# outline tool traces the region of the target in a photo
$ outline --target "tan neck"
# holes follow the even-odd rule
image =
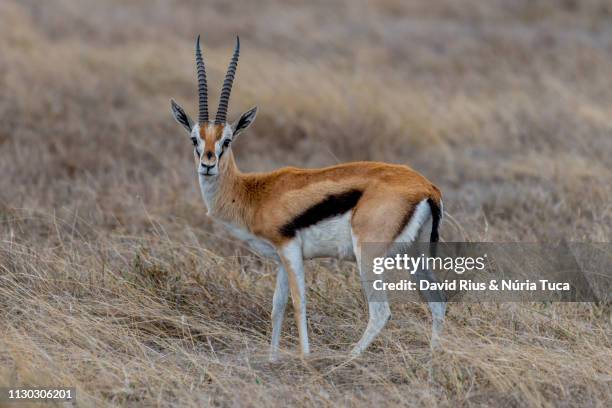
[[[219,175],[210,180],[200,178],[200,184],[201,190],[208,209],[208,214],[224,221],[233,223],[239,225],[246,225],[247,212],[245,206],[244,187],[244,176],[237,167],[232,150],[226,152],[219,169]]]
[[[220,174],[221,177],[225,177],[231,179],[239,177],[241,173],[236,164],[232,149],[228,149],[230,150],[225,154],[227,157],[221,165]]]

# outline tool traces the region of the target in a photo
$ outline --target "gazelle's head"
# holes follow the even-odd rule
[[[196,47],[195,52],[198,84],[199,104],[199,112],[197,124],[193,121],[185,111],[175,101],[171,99],[171,108],[174,119],[188,131],[194,147],[194,152],[197,171],[201,178],[213,177],[219,174],[219,170],[226,153],[238,134],[248,128],[254,120],[257,112],[256,106],[241,115],[237,121],[231,124],[227,122],[227,112],[231,90],[237,67],[240,47],[239,38],[236,39],[236,44],[233,55],[226,74],[221,93],[218,109],[214,121],[209,121],[207,85],[205,67],[200,46],[199,35],[196,40]]]

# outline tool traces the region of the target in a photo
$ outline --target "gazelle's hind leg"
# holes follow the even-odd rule
[[[444,294],[436,289],[437,290],[425,291],[421,292],[427,302],[432,315],[432,332],[430,345],[432,350],[438,347],[445,317],[446,307],[446,303]],[[418,242],[429,242],[432,225],[432,218],[430,217],[423,225],[419,233]],[[429,269],[419,269],[415,275],[418,281],[422,279],[431,282],[437,282],[437,279]]]
[[[362,251],[365,245],[372,244],[366,248],[368,259],[380,256],[384,256],[398,234],[410,226],[417,217],[418,207],[410,204],[406,197],[390,196],[387,191],[370,191],[370,195],[362,198],[352,217],[352,233],[353,247],[362,282],[368,279],[368,272],[369,262],[364,263],[362,257]],[[378,293],[375,300],[367,299],[369,316],[367,326],[361,338],[351,352],[353,356],[359,355],[367,348],[385,326],[391,315],[388,299],[384,293]],[[411,240],[415,240],[418,230],[418,226],[413,228],[414,232]]]
[[[367,298],[368,304],[368,324],[361,338],[351,351],[351,356],[357,356],[363,352],[371,343],[384,327],[391,316],[391,312],[386,295],[385,298],[374,302]],[[359,254],[361,250],[358,240],[353,233],[353,246],[360,275],[360,279],[364,282],[367,278],[367,272],[364,265],[362,263]]]
[[[432,349],[436,349],[439,345],[439,341],[443,327],[445,317],[446,307],[446,302],[428,302],[429,307],[432,314],[432,335],[430,345]]]
[[[374,249],[378,254],[368,253],[367,258],[386,256],[392,242],[407,243],[416,241],[429,242],[432,228],[432,214],[427,199],[411,205],[404,199],[386,196],[384,201],[375,198],[368,201],[363,196],[362,201],[367,201],[355,210],[352,222],[353,245],[362,281],[367,279],[367,265],[363,265],[362,254],[363,246],[369,243],[376,244],[367,248],[370,252]],[[352,351],[351,355],[358,355],[366,349],[383,328],[391,315],[390,309],[387,298],[379,296],[375,301],[368,300],[369,319],[367,327],[362,337]],[[440,292],[430,291],[423,294],[428,302],[433,317],[432,330],[432,347],[436,347],[441,332],[445,313],[446,304]],[[435,277],[428,269],[417,272],[417,278],[435,281]]]

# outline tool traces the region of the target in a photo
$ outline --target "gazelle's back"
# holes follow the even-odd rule
[[[419,203],[425,200],[431,200],[440,207],[440,190],[423,176],[406,166],[374,162],[353,162],[319,169],[282,168],[273,172],[245,175],[244,182],[247,197],[254,202],[250,202],[249,206],[256,209],[250,218],[248,227],[253,232],[274,243],[282,244],[285,240],[292,239],[299,231],[314,227],[319,223],[332,221],[333,226],[335,217],[343,217],[350,222],[355,234],[362,236],[373,236],[372,232],[360,231],[370,225],[364,218],[377,218],[375,214],[383,212],[387,220],[381,220],[376,230],[384,229],[388,234],[377,233],[375,238],[387,241],[394,239],[408,222]],[[365,211],[373,211],[373,215],[361,216]],[[389,228],[391,223],[396,223],[395,227]]]

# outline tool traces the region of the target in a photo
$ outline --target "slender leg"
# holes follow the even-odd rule
[[[353,213],[351,221],[351,228],[353,248],[362,281],[367,280],[370,275],[371,260],[376,257],[386,255],[397,236],[397,232],[407,229],[408,233],[405,239],[409,241],[414,240],[416,223],[420,222],[425,204],[414,205],[412,198],[407,196],[392,194],[385,188],[377,189],[373,187],[364,193]],[[367,348],[385,326],[391,315],[389,303],[385,293],[380,291],[373,299],[368,298],[368,309],[369,317],[367,327],[357,345],[352,349],[351,354],[357,356]],[[367,298],[373,294],[365,290]],[[361,254],[366,244],[368,250]]]
[[[442,330],[445,317],[446,306],[446,302],[429,302],[428,304],[432,314],[432,328],[431,347],[434,351],[439,345],[439,340]]]
[[[277,360],[282,326],[286,306],[289,292],[289,287],[287,274],[283,266],[280,265],[277,273],[276,282],[276,286],[273,298],[273,304],[271,317],[272,321],[272,335],[270,353],[270,360],[273,361]]]
[[[439,340],[442,330],[445,316],[446,306],[446,298],[445,294],[437,289],[430,290],[422,290],[420,293],[427,302],[432,314],[432,332],[431,343],[430,343],[432,350],[436,349],[439,344]],[[433,273],[428,269],[421,268],[415,273],[416,283],[423,280],[431,283],[435,283],[439,282]]]
[[[370,301],[368,298],[368,311],[369,317],[367,326],[361,338],[351,351],[351,355],[355,357],[361,354],[371,343],[385,326],[391,315],[390,307],[386,298],[384,299],[379,299],[376,301]],[[368,277],[364,266],[362,265],[360,257],[360,248],[356,238],[353,235],[353,245],[358,268],[363,282]]]
[[[390,317],[391,313],[388,302],[382,302],[378,301],[376,302],[368,302],[368,308],[369,318],[367,327],[358,343],[351,351],[351,355],[355,357],[361,354],[371,343],[375,339],[386,324]]]
[[[437,290],[422,291],[423,297],[427,300],[432,316],[432,333],[430,345],[433,352],[439,345],[439,341],[443,327],[446,309],[446,297],[444,293]],[[429,242],[432,223],[431,216],[421,228],[419,235],[418,241],[422,243]],[[417,282],[420,280],[425,280],[429,282],[440,282],[430,269],[419,269],[416,274]]]
[[[296,321],[298,329],[302,356],[309,355],[309,345],[307,329],[306,304],[305,287],[305,280],[302,253],[299,243],[297,241],[293,241],[283,247],[279,252],[281,260],[286,271],[293,304]]]

